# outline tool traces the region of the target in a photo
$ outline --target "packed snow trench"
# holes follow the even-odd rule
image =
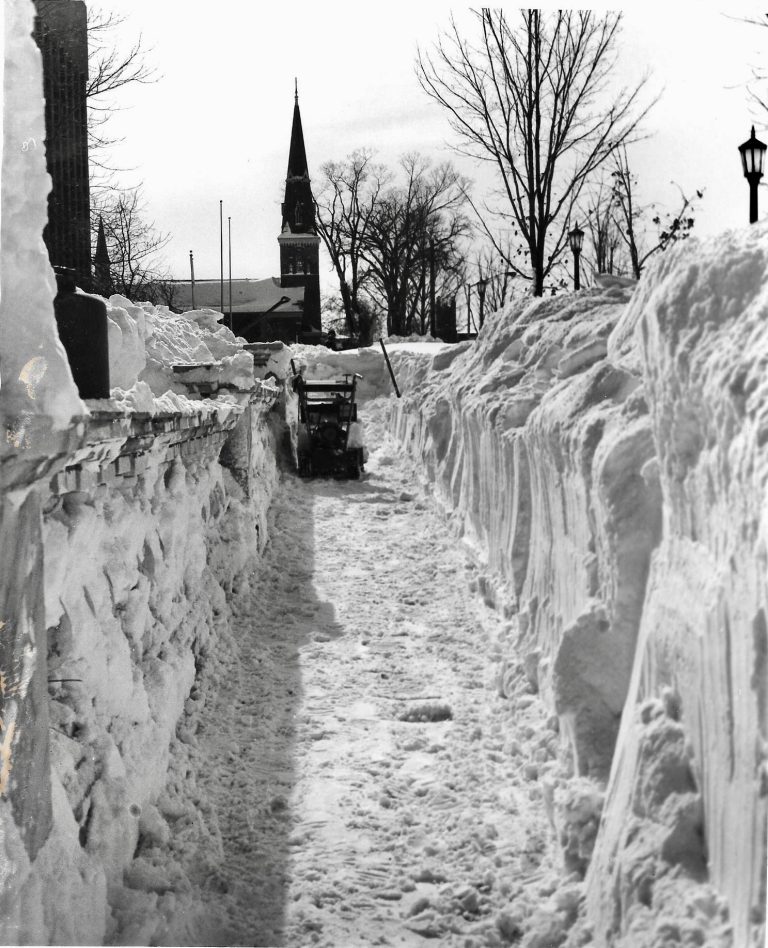
[[[522,906],[554,893],[556,876],[538,770],[555,756],[557,718],[543,720],[541,707],[523,684],[511,701],[497,694],[498,645],[507,632],[505,620],[482,602],[474,565],[437,510],[417,469],[384,432],[382,399],[363,406],[371,456],[361,481],[303,480],[285,472],[270,513],[270,545],[234,597],[233,627],[197,684],[162,809],[173,829],[169,843],[146,852],[146,889],[156,891],[149,914],[126,911],[120,941],[127,944],[230,945],[490,945],[514,942],[522,932]],[[566,885],[558,893],[564,909],[575,913],[580,888]],[[191,880],[192,892],[173,884],[174,866]],[[194,808],[204,819],[188,818]]]

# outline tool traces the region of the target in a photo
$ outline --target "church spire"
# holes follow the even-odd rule
[[[308,173],[308,168],[300,113],[298,101],[297,80],[295,80],[295,98],[287,174],[287,178],[296,177],[305,177]]]
[[[307,160],[298,97],[297,79],[295,79],[295,99],[286,179],[285,198],[282,207],[282,230],[294,233],[316,233],[315,220],[315,206],[311,191]]]

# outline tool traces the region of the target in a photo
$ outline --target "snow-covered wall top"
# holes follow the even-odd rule
[[[250,390],[254,385],[254,358],[242,348],[243,341],[218,322],[221,314],[212,310],[197,310],[175,315],[166,307],[143,303],[133,303],[121,296],[115,294],[107,302],[111,395],[112,405],[126,411],[180,411],[199,410],[199,405],[189,406],[186,397],[212,390]],[[99,407],[108,407],[103,401]]]

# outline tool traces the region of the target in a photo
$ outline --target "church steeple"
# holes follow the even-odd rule
[[[295,80],[295,98],[287,177],[302,177],[308,174],[308,168],[298,100],[297,80]]]
[[[314,201],[312,197],[305,146],[298,99],[297,79],[295,85],[295,99],[286,180],[285,197],[282,207],[282,229],[285,233],[287,228],[290,233],[316,233]]]
[[[109,256],[102,216],[99,216],[99,223],[96,250],[93,260],[94,268],[94,291],[107,298],[113,293],[111,274],[111,262]]]
[[[304,287],[303,316],[303,331],[320,330],[319,248],[320,238],[317,233],[314,200],[312,194],[298,98],[298,88],[295,80],[295,96],[284,200],[281,207],[282,217],[281,233],[278,238],[280,250],[281,277],[280,282],[283,287]]]

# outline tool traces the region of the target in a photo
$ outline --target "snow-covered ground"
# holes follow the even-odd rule
[[[138,893],[122,914],[121,942],[130,944],[317,945],[498,945],[511,943],[528,930],[527,945],[545,947],[573,921],[583,891],[579,875],[563,871],[551,824],[556,807],[580,833],[583,859],[594,835],[594,790],[573,787],[568,798],[553,799],[551,777],[561,770],[556,758],[558,719],[546,713],[522,674],[501,695],[498,676],[510,622],[484,601],[473,559],[447,526],[421,471],[386,434],[387,403],[380,399],[362,405],[371,457],[361,482],[307,481],[284,475],[270,514],[270,547],[234,592],[235,621],[197,680],[173,759],[169,794],[159,802],[162,829],[143,838],[129,878]]]

